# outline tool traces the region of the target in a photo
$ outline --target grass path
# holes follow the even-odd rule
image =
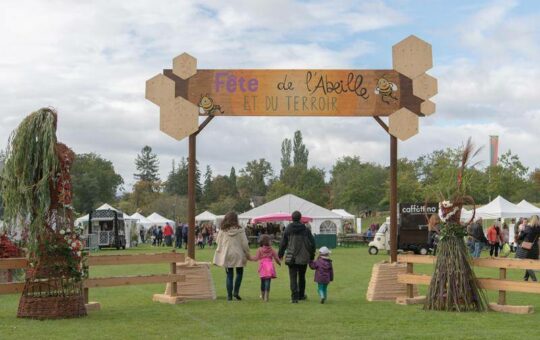
[[[540,320],[540,296],[529,294],[508,293],[508,304],[533,304],[538,313],[530,315],[513,315],[498,313],[462,313],[426,312],[419,306],[400,306],[390,302],[366,302],[365,297],[373,263],[387,259],[386,255],[368,256],[366,247],[337,248],[333,253],[336,281],[329,286],[329,301],[323,305],[318,303],[312,271],[308,270],[307,301],[296,305],[289,302],[287,267],[277,268],[278,278],[273,280],[269,304],[259,301],[259,282],[256,263],[249,263],[245,272],[241,293],[243,301],[225,301],[225,273],[221,268],[213,267],[212,272],[218,296],[218,301],[189,302],[179,305],[168,305],[151,302],[152,294],[162,292],[165,285],[148,285],[95,289],[90,290],[91,299],[101,303],[102,309],[83,319],[47,321],[22,320],[15,317],[19,298],[15,295],[0,295],[0,339],[164,339],[207,338],[236,339],[240,338],[333,339],[363,338],[370,339],[423,339],[441,337],[446,339],[489,338],[515,338],[524,331],[534,338],[535,330]],[[114,266],[98,267],[92,271],[91,276],[108,276],[134,274],[166,273],[168,265],[142,265],[138,266]],[[197,260],[209,262],[213,254],[213,249],[197,250]],[[155,248],[147,247],[123,251],[123,253],[156,252]],[[484,269],[477,274],[483,277],[497,277],[496,270]],[[417,266],[416,272],[430,273],[430,266]],[[509,270],[509,277],[518,280],[523,273]],[[488,294],[491,302],[496,300],[496,292]],[[121,253],[107,250],[99,254]],[[157,251],[169,251],[162,248]]]

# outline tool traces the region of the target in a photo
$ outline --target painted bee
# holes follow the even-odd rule
[[[201,98],[198,105],[199,107],[199,113],[202,114],[206,114],[211,115],[215,113],[215,111],[217,111],[222,114],[224,113],[224,112],[219,105],[214,104],[214,103],[213,99],[208,96],[208,94],[207,93],[204,97],[201,93]]]
[[[395,83],[388,81],[384,76],[380,78],[379,78],[377,82],[377,86],[374,91],[376,95],[381,95],[381,100],[389,105],[391,100],[395,100],[399,99],[393,94],[399,89]]]

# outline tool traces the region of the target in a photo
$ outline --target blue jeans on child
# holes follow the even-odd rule
[[[327,297],[327,290],[328,284],[320,283],[318,283],[318,293],[321,299],[326,299]]]
[[[261,278],[261,291],[270,291],[271,279],[272,278]]]

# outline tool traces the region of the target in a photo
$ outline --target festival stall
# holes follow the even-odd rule
[[[308,225],[315,237],[318,245],[325,245],[334,247],[337,242],[337,233],[342,225],[342,216],[306,200],[291,194],[287,194],[274,200],[239,215],[239,221],[244,226],[251,222],[254,218],[277,213],[284,213],[289,215],[296,211],[300,211],[302,215],[308,216],[313,219]]]
[[[155,212],[148,216],[147,215],[147,220],[149,220],[150,221],[152,226],[159,226],[164,227],[168,222],[174,229],[175,223],[173,220],[168,219]]]
[[[134,219],[108,204],[103,204],[92,212],[77,219],[75,223],[83,228],[84,232],[84,236],[87,240],[87,247],[91,249],[111,247],[119,248],[125,248],[130,246],[130,230],[135,221]]]
[[[494,200],[476,210],[475,217],[480,217],[484,219],[512,218],[529,217],[534,214],[531,210],[514,204],[500,196],[497,196]]]
[[[540,208],[534,205],[523,199],[522,201],[517,204],[517,206],[521,208],[530,212],[530,215],[540,215]]]
[[[356,216],[350,213],[343,209],[332,209],[331,211],[341,216],[342,216],[343,223],[342,224],[342,228],[340,228],[339,232],[342,233],[348,234],[357,232],[361,234],[361,225],[355,227]]]

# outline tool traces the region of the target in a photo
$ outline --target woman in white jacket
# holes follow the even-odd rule
[[[228,212],[225,216],[218,233],[216,242],[217,246],[214,256],[213,263],[226,269],[226,277],[227,299],[231,301],[233,297],[237,300],[241,300],[239,293],[243,275],[243,270],[250,256],[247,237],[244,229],[238,224],[238,215],[234,212]],[[236,280],[234,280],[234,272],[236,269]]]

